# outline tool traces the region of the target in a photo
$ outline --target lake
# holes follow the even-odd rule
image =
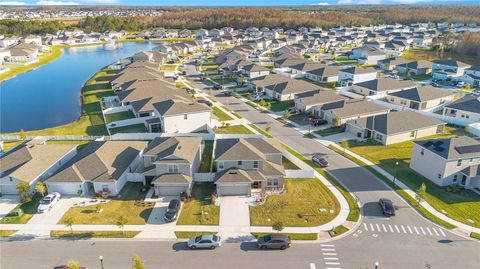
[[[35,70],[22,74],[0,83],[0,133],[18,132],[22,129],[26,131],[42,129],[66,124],[75,121],[81,114],[80,90],[86,81],[103,67],[118,60],[132,55],[137,52],[144,50],[149,50],[159,44],[143,42],[130,42],[118,44],[119,50],[105,50],[103,45],[70,48],[64,49],[61,57]]]

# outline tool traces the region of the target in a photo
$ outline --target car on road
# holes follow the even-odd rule
[[[214,235],[199,235],[201,236],[192,237],[187,243],[188,248],[193,249],[198,249],[202,248],[207,249],[214,249],[221,246],[221,240],[220,236]]]
[[[318,126],[323,125],[327,123],[327,121],[323,119],[311,119],[310,122],[311,125],[314,126]]]
[[[233,92],[231,91],[224,91],[224,95],[227,96],[232,96],[233,94]]]
[[[219,90],[223,89],[223,86],[218,84],[217,84],[213,86],[213,90]]]
[[[262,249],[267,249],[276,248],[284,250],[285,249],[291,246],[291,242],[290,238],[286,235],[280,234],[269,234],[258,238],[257,243],[259,248]]]
[[[294,115],[299,114],[299,110],[295,107],[291,107],[286,110],[292,115]]]
[[[392,201],[388,199],[384,198],[381,198],[379,201],[379,203],[384,215],[387,216],[395,216],[395,208]]]
[[[328,162],[323,156],[323,155],[319,153],[314,153],[312,157],[312,162],[320,166],[321,167],[328,167],[329,163]]]
[[[60,200],[61,195],[57,192],[52,192],[54,193],[49,194],[41,199],[40,203],[37,209],[37,212],[40,213],[44,213],[50,211],[55,204]]]
[[[164,215],[164,220],[167,222],[172,222],[176,220],[177,218],[178,213],[180,210],[181,204],[180,200],[176,199],[174,199],[170,201],[166,211]]]
[[[480,91],[476,90],[478,91],[475,91],[471,94],[474,96],[480,96]]]
[[[213,103],[207,100],[203,99],[196,101],[199,103],[205,104],[210,107],[214,104]]]

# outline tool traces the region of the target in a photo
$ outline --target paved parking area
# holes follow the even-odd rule
[[[220,207],[219,230],[219,234],[225,241],[229,242],[244,241],[254,239],[250,233],[250,227],[249,206],[255,204],[254,198],[241,196],[226,196],[219,198]]]
[[[5,216],[19,204],[19,196],[13,195],[5,195],[0,198],[0,219],[1,219]]]
[[[164,196],[166,197],[161,197],[157,200],[153,209],[142,232],[137,235],[136,238],[153,238],[172,239],[176,238],[174,232],[176,224],[176,221],[170,223],[164,222],[164,215],[171,200],[179,197],[175,196]],[[179,211],[178,216],[181,215]]]

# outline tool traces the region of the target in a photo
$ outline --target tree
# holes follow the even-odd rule
[[[283,223],[281,222],[277,222],[272,225],[272,229],[278,231],[282,231],[284,228]]]
[[[269,125],[268,124],[265,128],[265,130],[267,133],[270,132],[270,131],[272,127]]]
[[[288,119],[291,115],[291,113],[287,110],[285,110],[283,116],[284,118]]]
[[[72,236],[73,234],[73,226],[75,223],[75,222],[73,218],[74,217],[67,216],[64,220],[64,222],[65,226],[70,228],[71,234]]]
[[[19,133],[19,136],[21,140],[26,140],[26,135],[24,130],[22,128]]]
[[[72,261],[69,261],[67,265],[68,269],[80,269],[81,267],[80,268],[80,264],[79,262],[75,260],[70,260]]]
[[[18,183],[17,182],[16,189],[20,196],[22,201],[26,201],[28,199],[30,192],[30,185],[26,182],[22,181]]]
[[[36,191],[42,195],[43,198],[47,192],[47,188],[45,183],[43,182],[38,182],[35,187]]]
[[[266,107],[267,106],[267,102],[263,99],[262,99],[257,103],[261,106]]]
[[[136,255],[135,254],[132,258],[132,268],[135,269],[145,269],[145,267],[144,263],[141,258],[140,256]]]
[[[332,120],[332,124],[334,127],[338,127],[340,124],[340,119],[338,117],[334,117]]]
[[[417,189],[416,194],[416,199],[418,207],[420,204],[424,199],[424,197],[426,193],[426,187],[425,183],[422,183],[420,187]]]
[[[124,226],[127,224],[128,220],[122,215],[118,217],[116,224],[119,228],[120,229],[122,230],[122,235],[125,235]]]

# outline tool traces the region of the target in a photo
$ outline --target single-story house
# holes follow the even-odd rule
[[[266,76],[253,79],[251,83],[256,87],[257,91],[263,91],[268,98],[272,99],[276,99],[280,101],[290,100],[294,99],[295,95],[319,91],[321,87],[311,83],[305,81],[292,78],[279,74],[271,74]]]
[[[386,100],[391,103],[405,107],[418,110],[426,110],[437,107],[445,103],[453,101],[455,93],[451,91],[445,90],[428,85],[424,86],[421,86],[399,91],[388,93]]]
[[[361,82],[352,85],[352,91],[361,95],[368,96],[384,97],[388,94],[417,86],[413,81],[409,80],[400,80],[389,78],[379,78],[373,80]]]
[[[327,107],[316,113],[321,117],[331,124],[339,126],[345,124],[348,120],[364,118],[377,115],[387,114],[390,110],[387,108],[370,101],[355,99],[344,102],[342,106],[333,108]]]
[[[315,113],[315,111],[321,111],[328,106],[330,108],[339,107],[343,106],[344,102],[350,98],[340,95],[334,91],[324,90],[312,95],[304,96],[300,96],[295,99],[295,105],[296,109],[302,112],[310,113]]]
[[[311,70],[305,72],[305,77],[308,79],[319,82],[334,82],[338,81],[338,72],[344,67],[340,66],[329,66],[325,65],[325,66]]]
[[[447,80],[449,79],[456,80],[463,76],[465,70],[471,67],[471,65],[459,61],[453,60],[435,60],[432,66],[432,75],[433,79],[442,80]]]
[[[393,70],[399,65],[407,63],[408,61],[402,58],[389,58],[382,60],[378,61],[378,65],[380,69],[385,70],[391,71]]]
[[[430,73],[431,73],[433,64],[432,62],[423,60],[418,60],[420,61],[414,61],[402,64],[396,66],[398,73],[403,74],[412,73],[416,75],[424,75]]]
[[[480,121],[480,97],[472,96],[466,96],[458,100],[445,106],[443,110],[443,115],[455,118],[463,119],[471,121],[476,122]]]
[[[480,65],[476,65],[478,66],[473,66],[467,69],[465,69],[464,74],[460,79],[462,81],[466,83],[470,84],[471,87],[480,87]],[[1,62],[1,58],[0,60]]]
[[[350,86],[354,84],[366,81],[373,80],[377,78],[377,71],[373,68],[369,67],[365,68],[359,67],[352,67],[340,70],[339,69],[338,75],[339,73],[338,80],[341,86]]]
[[[434,118],[423,115],[419,113],[407,110],[395,112],[347,121],[346,131],[356,135],[359,138],[371,138],[385,145],[393,144],[442,133],[444,129],[445,123]]]

